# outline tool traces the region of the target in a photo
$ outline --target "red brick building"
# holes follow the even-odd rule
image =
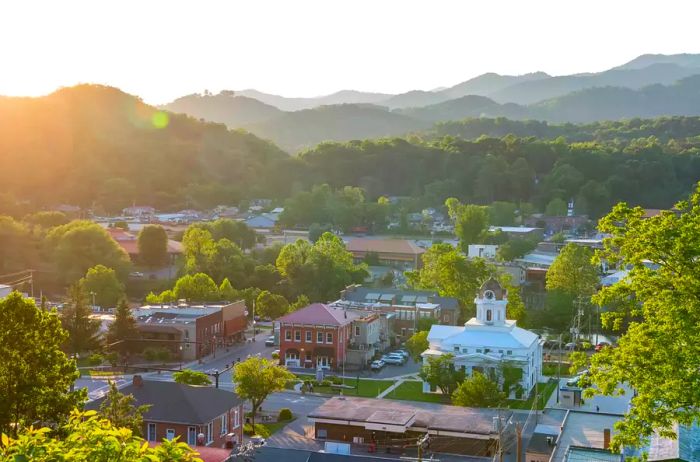
[[[352,340],[352,322],[361,316],[353,312],[319,303],[315,303],[276,320],[280,328],[280,364],[292,367],[335,369],[341,366],[346,359],[347,346]]]
[[[241,340],[247,325],[246,310],[245,302],[241,300],[233,303],[213,305],[144,306],[132,313],[136,319],[141,336],[145,340],[167,341],[157,345],[170,348],[175,356],[180,357],[184,360],[191,360],[200,358]],[[145,341],[143,346],[154,346]]]
[[[148,442],[158,442],[166,439],[170,440],[176,437],[196,449],[196,445],[222,448],[233,447],[242,442],[243,426],[243,401],[233,392],[208,386],[194,386],[162,381],[145,381],[137,374],[130,385],[121,389],[121,393],[134,396],[134,406],[151,405],[150,409],[144,414],[142,434]],[[106,398],[104,397],[86,404],[87,409],[97,410]]]

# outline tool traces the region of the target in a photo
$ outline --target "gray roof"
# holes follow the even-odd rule
[[[457,299],[452,297],[443,297],[439,295],[437,291],[423,290],[408,290],[389,288],[374,288],[359,286],[352,289],[346,289],[344,299],[353,302],[362,303],[375,302],[380,299],[385,302],[388,299],[382,296],[391,296],[387,298],[395,298],[398,304],[407,304],[406,296],[409,300],[412,296],[416,302],[429,302],[439,304],[443,310],[459,310],[459,303]],[[425,297],[430,300],[422,301]]]
[[[162,381],[152,381],[144,380],[143,385],[137,387],[133,383],[121,389],[121,393],[134,396],[136,405],[150,404],[151,408],[144,414],[144,420],[152,421],[201,425],[206,424],[230,409],[242,403],[241,399],[233,392],[208,386],[194,386]],[[97,410],[106,398],[106,396],[85,405],[87,410]]]
[[[264,446],[255,450],[253,455],[240,456],[234,457],[234,461],[245,460],[253,460],[256,462],[336,462],[369,462],[394,461],[397,459],[389,459],[385,458],[351,454],[345,455],[329,453],[317,452],[306,450],[287,448],[277,448],[268,446]]]

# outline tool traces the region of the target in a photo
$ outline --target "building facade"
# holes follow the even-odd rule
[[[503,367],[511,367],[521,369],[521,379],[508,390],[510,398],[527,398],[540,378],[542,371],[542,341],[538,335],[517,326],[515,320],[506,320],[507,293],[496,280],[490,279],[483,284],[475,300],[477,315],[462,326],[449,326],[433,325],[428,336],[429,348],[422,354],[425,364],[432,357],[450,354],[454,357],[453,362],[455,367],[462,368],[468,376],[475,372],[479,372],[496,380],[503,386]],[[432,392],[430,384],[424,381],[423,392]]]
[[[319,303],[315,303],[280,318],[275,321],[279,326],[280,338],[280,364],[290,367],[337,369],[347,362],[347,348],[352,339],[353,334],[352,325],[353,321],[360,318],[357,313]]]
[[[141,338],[143,347],[156,346],[168,348],[174,356],[186,360],[195,360],[211,354],[216,354],[216,351],[242,340],[247,324],[245,301],[216,305],[167,305],[145,306],[133,311]]]
[[[412,270],[420,268],[422,264],[421,256],[426,251],[409,240],[395,239],[378,239],[354,238],[345,243],[347,249],[353,256],[356,262],[362,261],[370,255],[376,255],[379,264],[382,265],[390,266],[404,270]]]

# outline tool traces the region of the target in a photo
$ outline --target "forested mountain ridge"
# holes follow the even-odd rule
[[[187,116],[163,112],[115,88],[96,85],[80,85],[64,88],[44,97],[32,98],[0,97],[0,151],[3,161],[3,192],[38,206],[65,203],[90,206],[95,202],[100,203],[113,212],[133,203],[145,203],[164,208],[173,208],[209,204],[207,197],[215,194],[236,201],[244,190],[266,191],[279,183],[274,177],[277,163],[288,161],[288,156],[276,146],[249,133],[228,130],[223,124],[204,123]]]
[[[328,95],[316,97],[286,97],[262,92],[252,89],[245,89],[247,90],[236,91],[237,95],[245,96],[256,99],[270,105],[272,105],[284,111],[297,111],[305,109],[309,109],[324,105],[347,104],[377,104],[393,96],[392,95],[383,93],[364,92],[353,90],[342,90]]]
[[[208,93],[203,95],[195,94],[188,95],[177,99],[172,102],[159,107],[175,113],[183,113],[201,119],[225,124],[229,127],[234,128],[267,120],[282,114],[281,110],[274,106],[262,102],[256,99],[244,96],[240,96],[231,91],[223,91],[216,95]]]

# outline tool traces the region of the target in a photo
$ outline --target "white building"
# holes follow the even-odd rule
[[[510,398],[520,397],[517,391],[521,386],[522,398],[528,397],[542,373],[542,341],[538,335],[516,326],[516,320],[506,320],[507,293],[496,280],[490,279],[483,284],[475,300],[477,315],[462,326],[433,325],[428,336],[429,348],[422,355],[425,364],[429,357],[450,354],[454,355],[454,366],[463,368],[468,376],[477,371],[491,377],[496,377],[503,385],[502,366],[517,367],[522,371],[520,384],[510,387]],[[431,392],[430,385],[424,381],[423,392]]]
[[[492,260],[496,258],[497,251],[499,246],[498,245],[484,244],[470,244],[468,247],[468,258],[472,259],[475,258],[480,258]]]
[[[3,284],[0,284],[0,298],[3,298],[7,296],[11,293],[13,289],[11,286]]]

